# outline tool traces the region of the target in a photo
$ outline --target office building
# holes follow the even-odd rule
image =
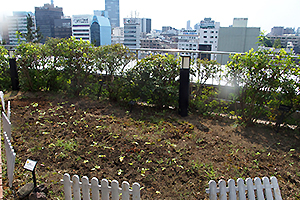
[[[151,19],[147,18],[140,18],[141,28],[141,33],[147,33],[145,34],[150,33],[151,33]]]
[[[34,16],[32,12],[21,12],[17,11],[19,12],[13,12],[13,16],[8,16],[7,19],[8,37],[8,44],[13,45],[17,45],[19,44],[19,40],[21,41],[25,41],[27,40],[23,37],[17,38],[17,34],[16,33],[17,31],[24,35],[25,34],[27,33],[27,19],[28,13],[32,18],[34,26],[33,28],[35,31],[35,21]]]
[[[60,7],[54,7],[54,5],[52,4],[44,4],[44,6],[42,7],[35,7],[35,14],[36,22],[36,26],[40,28],[40,33],[42,34],[43,38],[41,41],[41,43],[45,43],[46,39],[50,37],[55,37],[55,29],[54,31],[55,23],[55,19],[62,19],[63,15],[63,9]]]
[[[90,41],[90,27],[92,20],[93,16],[91,15],[73,15],[72,18],[72,36],[76,38],[75,39],[79,40],[81,39],[84,41]]]
[[[108,17],[112,28],[119,27],[120,27],[120,15],[119,0],[105,0],[105,11],[109,12],[108,13]]]
[[[141,40],[140,42],[141,36],[141,20],[138,18],[124,18],[124,45],[130,48],[140,48],[141,44]]]
[[[102,16],[90,15],[73,15],[72,18],[72,34],[75,38],[79,40],[81,39],[84,41],[88,41],[92,43],[96,46],[105,45],[110,45],[111,43],[111,27],[108,18]]]
[[[210,18],[203,18],[205,19],[200,21],[198,28],[199,36],[199,49],[197,50],[206,51],[217,51],[218,49],[218,38],[220,26],[220,22],[216,22]],[[216,59],[216,55],[214,55],[206,54],[205,57],[206,58],[210,60],[211,59]]]
[[[72,29],[71,22],[71,18],[65,18],[61,19],[55,19],[54,22],[54,37],[57,38],[68,38],[72,36]]]
[[[253,48],[255,52],[257,49],[258,51],[258,37],[260,34],[260,28],[256,27],[242,27],[244,26],[235,27],[231,26],[233,27],[220,27],[219,31],[218,50],[219,51],[234,52],[238,52],[242,53],[247,52]],[[223,56],[223,58],[220,57],[222,56],[218,56],[218,59],[219,63],[225,64],[228,60],[228,56]]]
[[[148,33],[151,33],[151,19],[145,18],[124,18],[123,22],[124,24],[124,45],[129,47],[130,48],[139,48],[141,47],[141,43],[140,39]]]

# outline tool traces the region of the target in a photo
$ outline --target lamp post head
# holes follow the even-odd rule
[[[190,67],[190,56],[184,56],[186,55],[182,56],[181,55],[182,59],[181,68],[184,69],[189,69]]]

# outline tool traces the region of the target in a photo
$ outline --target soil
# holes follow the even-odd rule
[[[272,125],[256,124],[251,127],[242,127],[233,120],[226,117],[214,116],[207,117],[197,114],[191,114],[187,117],[181,117],[176,110],[168,109],[159,110],[142,104],[128,105],[123,105],[105,100],[92,100],[88,98],[69,98],[65,96],[46,93],[20,94],[7,94],[6,98],[11,100],[12,144],[16,153],[15,175],[13,185],[13,190],[9,189],[5,166],[3,164],[3,183],[5,199],[13,199],[13,193],[25,184],[32,181],[32,173],[23,169],[26,159],[37,161],[36,174],[38,184],[45,183],[49,190],[49,199],[64,199],[63,187],[60,181],[65,173],[98,179],[118,180],[120,184],[125,180],[131,184],[137,182],[142,186],[141,195],[142,199],[207,199],[208,195],[205,191],[210,180],[246,178],[277,176],[283,199],[300,199],[300,149],[299,130],[282,127],[277,134]]]

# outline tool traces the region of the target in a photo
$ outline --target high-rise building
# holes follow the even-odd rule
[[[141,32],[144,33],[151,33],[151,19],[147,18],[140,18],[141,22]]]
[[[189,30],[191,29],[191,25],[190,27],[191,23],[189,19],[187,22],[187,24],[186,29]]]
[[[35,14],[36,22],[36,26],[40,28],[40,33],[42,34],[43,38],[41,41],[41,43],[45,43],[48,37],[55,37],[55,32],[54,28],[55,26],[55,22],[54,24],[55,19],[62,19],[63,15],[63,9],[60,7],[54,7],[54,5],[52,4],[44,4],[44,6],[42,7],[35,7]]]
[[[108,13],[108,17],[112,28],[116,27],[120,27],[120,15],[119,0],[105,0],[105,9]]]
[[[35,23],[34,16],[32,12],[22,12],[16,11],[18,12],[13,12],[13,16],[9,16],[7,17],[8,27],[8,33],[9,39],[8,43],[11,45],[16,45],[19,43],[19,39],[21,41],[25,41],[25,38],[23,37],[17,38],[16,32],[18,31],[19,32],[22,34],[26,34],[27,32],[27,18],[28,14],[32,17],[34,25],[33,29],[35,30]]]
[[[124,45],[130,48],[140,48],[141,44],[141,40],[140,42],[141,36],[141,20],[138,18],[124,18]]]

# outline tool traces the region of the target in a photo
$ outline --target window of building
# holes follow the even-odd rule
[[[208,41],[204,41],[204,43],[208,43]]]
[[[210,41],[210,43],[213,43],[213,41]]]
[[[203,36],[203,38],[207,38],[207,36]]]
[[[211,31],[211,33],[214,33],[214,31]]]
[[[214,36],[210,36],[210,38],[214,38]]]
[[[207,31],[204,31],[204,33],[207,33]]]
[[[215,36],[215,38],[218,38],[218,36]]]

